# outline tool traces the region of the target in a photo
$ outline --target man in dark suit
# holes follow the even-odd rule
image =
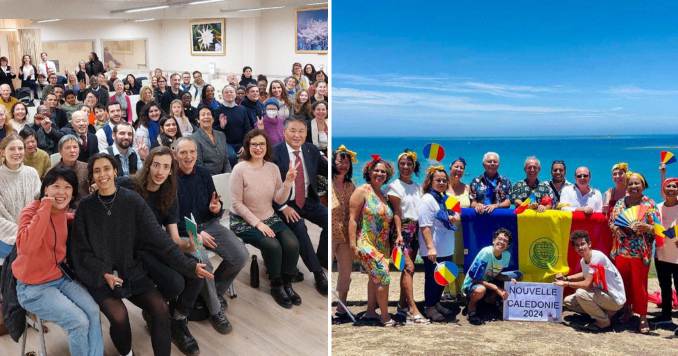
[[[328,235],[327,231],[328,219],[327,208],[319,203],[317,181],[317,175],[327,176],[328,165],[327,161],[313,144],[306,143],[307,129],[305,120],[292,117],[285,120],[285,142],[278,144],[273,150],[274,162],[278,165],[282,177],[286,175],[292,161],[297,170],[297,179],[287,202],[281,206],[276,206],[278,213],[295,234],[299,241],[300,252],[302,259],[309,270],[314,273],[316,289],[323,295],[327,294],[327,281],[321,261],[325,261],[323,266],[327,267],[327,259],[328,247],[327,243]],[[317,252],[313,248],[305,223],[305,219],[319,226],[322,230],[319,241]]]
[[[77,110],[72,115],[70,125],[65,127],[61,130],[63,134],[71,134],[79,138],[80,148],[78,159],[78,161],[87,162],[90,156],[99,152],[98,145],[98,140],[96,135],[88,131],[88,121],[87,114],[83,111]]]

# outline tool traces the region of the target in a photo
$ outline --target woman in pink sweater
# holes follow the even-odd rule
[[[298,171],[291,166],[283,183],[279,170],[275,164],[271,162],[272,147],[264,129],[254,129],[245,135],[244,142],[243,162],[238,163],[233,169],[230,179],[230,186],[232,203],[230,215],[230,229],[246,243],[253,245],[261,251],[271,283],[271,293],[275,301],[285,309],[301,303],[301,297],[292,289],[291,280],[297,273],[296,267],[299,256],[299,248],[297,238],[273,210],[272,203],[282,204],[288,199]]]
[[[72,280],[62,267],[66,257],[67,225],[67,210],[77,195],[78,181],[74,172],[68,168],[56,167],[45,174],[40,192],[40,200],[33,201],[21,211],[16,243],[17,257],[12,264],[12,271],[17,281],[17,296],[20,306],[44,320],[52,321],[68,332],[70,354],[75,355],[103,355],[103,342],[99,315],[99,308],[90,295],[80,284]]]

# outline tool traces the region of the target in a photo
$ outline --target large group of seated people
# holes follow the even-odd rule
[[[296,268],[300,257],[314,276],[315,287],[320,295],[327,295],[327,170],[327,74],[311,65],[293,64],[290,76],[283,81],[254,76],[251,67],[244,67],[240,80],[232,73],[222,91],[222,100],[218,100],[213,86],[205,82],[200,71],[166,74],[158,68],[151,73],[150,86],[142,86],[132,74],[118,79],[115,68],[106,72],[94,52],[73,72],[66,72],[67,84],[57,83],[55,64],[42,52],[41,63],[33,66],[31,56],[25,55],[17,72],[7,66],[7,57],[0,58],[1,69],[9,81],[0,84],[0,264],[3,270],[2,287],[5,309],[25,310],[66,330],[72,355],[103,355],[103,343],[99,310],[109,321],[112,342],[120,355],[132,355],[132,334],[125,299],[139,307],[148,326],[154,355],[169,355],[171,341],[185,354],[199,354],[199,346],[189,330],[187,318],[201,297],[215,331],[225,335],[233,329],[224,312],[228,304],[223,297],[249,259],[246,243],[261,250],[274,302],[288,309],[303,302],[291,283],[303,281],[305,275]],[[230,172],[230,207],[225,207],[212,176]],[[305,221],[317,225],[321,232],[315,250]],[[13,94],[29,89],[32,100],[18,100]],[[18,74],[22,87],[14,90],[11,80]],[[219,255],[221,263],[213,265],[209,254]],[[130,96],[139,94],[139,101],[134,108]],[[29,113],[35,99],[35,115]]]
[[[582,258],[582,272],[568,276],[557,275],[555,283],[577,290],[565,299],[566,308],[590,315],[594,322],[587,327],[592,330],[609,329],[613,319],[626,324],[635,312],[639,317],[638,331],[648,333],[650,324],[671,323],[672,280],[678,284],[678,239],[667,239],[663,245],[655,244],[654,223],[660,223],[666,230],[678,222],[678,178],[665,178],[665,164],[660,165],[662,202],[657,204],[643,192],[649,185],[642,174],[630,170],[627,163],[619,162],[610,169],[614,186],[602,193],[590,185],[591,173],[585,165],[574,169],[574,184],[566,179],[566,162],[557,159],[551,163],[551,180],[539,180],[541,164],[536,156],[527,157],[524,162],[525,177],[513,184],[509,178],[499,173],[500,155],[489,151],[482,157],[483,173],[467,184],[462,182],[467,162],[462,158],[455,159],[447,169],[441,165],[428,166],[421,186],[413,180],[421,169],[417,154],[407,149],[396,157],[397,177],[393,164],[378,155],[373,155],[361,171],[365,184],[356,188],[352,180],[353,168],[357,154],[341,144],[332,154],[332,251],[337,263],[337,291],[339,299],[335,316],[336,322],[345,322],[349,316],[345,306],[350,284],[353,260],[358,260],[369,275],[367,309],[362,318],[387,327],[396,324],[388,313],[388,289],[391,282],[389,267],[390,247],[401,246],[406,263],[401,275],[398,313],[412,323],[444,322],[453,319],[452,311],[440,303],[443,288],[435,283],[433,275],[436,263],[455,260],[464,250],[457,245],[460,215],[445,206],[448,196],[456,197],[462,208],[473,208],[476,214],[491,214],[496,208],[524,207],[540,213],[550,209],[606,214],[612,235],[612,248],[609,256],[591,249],[591,237],[584,231],[575,231],[571,237],[572,246]],[[512,239],[510,231],[502,228],[494,233],[492,245],[482,249],[475,258],[460,287],[462,300],[467,306],[464,311],[471,324],[478,325],[487,320],[478,316],[476,308],[480,300],[507,299],[507,293],[497,281],[519,279],[520,273],[507,270],[510,259],[508,249]],[[660,315],[648,322],[648,274],[652,258],[655,264],[663,301]],[[414,262],[418,254],[423,259],[425,270],[424,296],[424,314],[419,310],[413,298]],[[647,206],[646,214],[628,227],[615,226],[616,217],[627,209],[639,205]]]

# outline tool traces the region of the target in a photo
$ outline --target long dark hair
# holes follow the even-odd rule
[[[289,107],[290,105],[289,99],[288,97],[287,90],[284,83],[282,81],[278,80],[274,80],[270,82],[268,92],[270,97],[273,97],[272,90],[272,85],[275,83],[281,86],[281,99],[283,103]]]
[[[173,158],[171,148],[164,146],[158,146],[150,150],[148,156],[145,160],[142,169],[133,176],[133,180],[136,191],[147,201],[150,192],[147,189],[147,185],[150,180],[150,168],[153,163],[154,156],[163,156],[168,155],[172,158],[171,163],[170,174],[166,180],[161,184],[158,191],[160,197],[157,207],[161,214],[165,215],[172,206],[176,199],[177,193],[177,185],[176,176],[177,164]]]
[[[93,183],[93,170],[95,162],[100,159],[104,159],[108,160],[111,164],[114,170],[116,170],[116,175],[119,168],[117,162],[113,156],[105,152],[100,152],[91,156],[88,160],[87,165],[88,177],[88,181],[90,184]]]
[[[53,184],[60,178],[67,182],[72,188],[72,194],[71,199],[69,203],[69,207],[74,208],[75,206],[75,201],[78,195],[78,179],[75,173],[72,169],[58,166],[56,166],[49,170],[42,179],[42,183],[38,199],[42,199],[45,195],[45,189],[49,186]]]
[[[336,164],[336,160],[339,155],[343,159],[347,159],[349,163],[349,168],[344,178],[344,182],[350,182],[352,178],[353,170],[353,163],[351,157],[348,153],[336,150],[332,156],[332,178],[339,174]]]
[[[135,123],[137,128],[140,126],[148,127],[148,121],[150,120],[149,115],[150,108],[154,107],[154,106],[158,108],[159,109],[161,113],[161,117],[159,120],[163,119],[164,113],[162,109],[159,104],[154,101],[152,101],[145,105],[144,105],[140,113],[139,118]]]
[[[167,147],[170,147],[174,141],[182,136],[182,134],[177,121],[174,117],[163,116],[159,121],[160,133],[158,137],[160,138],[160,144]],[[174,120],[177,127],[177,131],[174,138],[169,137],[165,132],[163,127],[165,123],[170,120]]]

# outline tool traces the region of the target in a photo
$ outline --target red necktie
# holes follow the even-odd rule
[[[300,151],[293,151],[295,158],[295,167],[297,174],[295,180],[295,203],[299,208],[303,208],[305,201],[305,185],[304,176],[303,163],[300,156]]]
[[[85,150],[87,150],[87,136],[86,134],[81,136],[82,142],[83,142],[82,145]]]

